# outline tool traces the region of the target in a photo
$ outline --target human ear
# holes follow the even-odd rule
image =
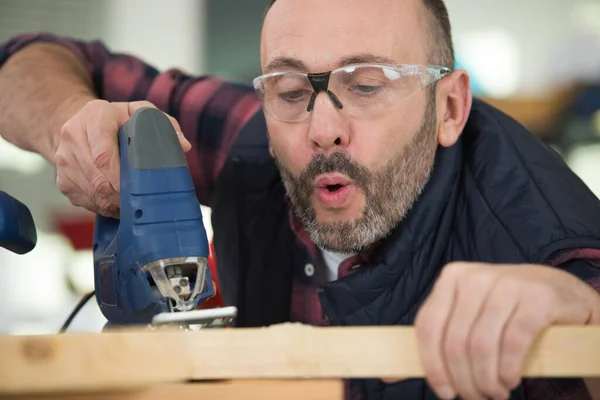
[[[472,94],[470,90],[470,78],[468,74],[465,70],[455,70],[438,81],[436,93],[436,101],[438,113],[438,141],[441,146],[448,147],[454,145],[462,132],[467,121],[470,113],[472,102]]]

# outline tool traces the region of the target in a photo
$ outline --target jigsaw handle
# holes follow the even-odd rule
[[[176,168],[187,168],[187,162],[179,140],[172,124],[163,112],[153,108],[143,108],[138,110],[124,126],[120,133],[120,146],[127,149],[122,154],[127,156],[127,164],[130,171],[137,171],[166,170]]]
[[[27,206],[5,192],[0,190],[0,246],[20,255],[25,254],[32,250],[36,246],[37,240],[37,235],[34,221],[30,211]]]
[[[174,128],[166,115],[160,110],[153,108],[141,108],[135,112],[123,127],[120,133],[120,180],[121,184],[120,207],[120,224],[132,232],[130,245],[132,250],[131,254],[136,253],[129,261],[138,263],[142,266],[154,261],[168,258],[192,256],[208,258],[209,252],[207,236],[202,221],[201,209],[184,153]]]

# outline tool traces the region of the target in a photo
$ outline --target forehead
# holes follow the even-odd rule
[[[335,68],[344,60],[351,59],[356,55],[368,54],[398,63],[426,63],[428,54],[426,12],[421,0],[277,0],[265,18],[261,39],[261,65],[264,70],[273,60],[281,58],[291,58],[301,61],[310,72],[317,72]]]

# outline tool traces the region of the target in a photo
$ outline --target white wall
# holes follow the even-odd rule
[[[454,38],[458,54],[475,58],[472,62],[473,68],[480,65],[479,73],[490,77],[491,87],[498,90],[500,94],[512,94],[515,90],[520,94],[538,94],[557,82],[556,79],[570,79],[575,75],[598,78],[600,74],[600,13],[600,1],[593,0],[446,0],[453,26]],[[598,36],[585,38],[581,35],[594,33]]]
[[[106,0],[106,6],[104,36],[107,43],[114,51],[127,51],[139,56],[157,68],[162,70],[173,67],[181,68],[191,73],[200,74],[203,70],[204,43],[202,39],[204,34],[204,11],[207,0]]]

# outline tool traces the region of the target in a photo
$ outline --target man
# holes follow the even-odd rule
[[[360,398],[438,398],[590,399],[583,380],[521,380],[520,372],[527,351],[538,333],[552,324],[600,324],[600,203],[558,157],[512,119],[471,97],[467,72],[455,69],[448,15],[441,0],[276,0],[266,15],[261,40],[261,74],[250,88],[207,77],[190,77],[176,70],[161,72],[128,55],[112,54],[98,42],[84,43],[48,35],[19,36],[3,46],[0,76],[0,133],[15,145],[39,153],[56,166],[58,186],[73,204],[107,215],[118,216],[118,160],[116,132],[137,107],[153,105],[170,115],[181,137],[201,202],[212,207],[214,237],[221,287],[226,302],[239,306],[238,326],[262,326],[291,320],[313,324],[354,325],[415,324],[427,380],[352,380],[347,393]]]

